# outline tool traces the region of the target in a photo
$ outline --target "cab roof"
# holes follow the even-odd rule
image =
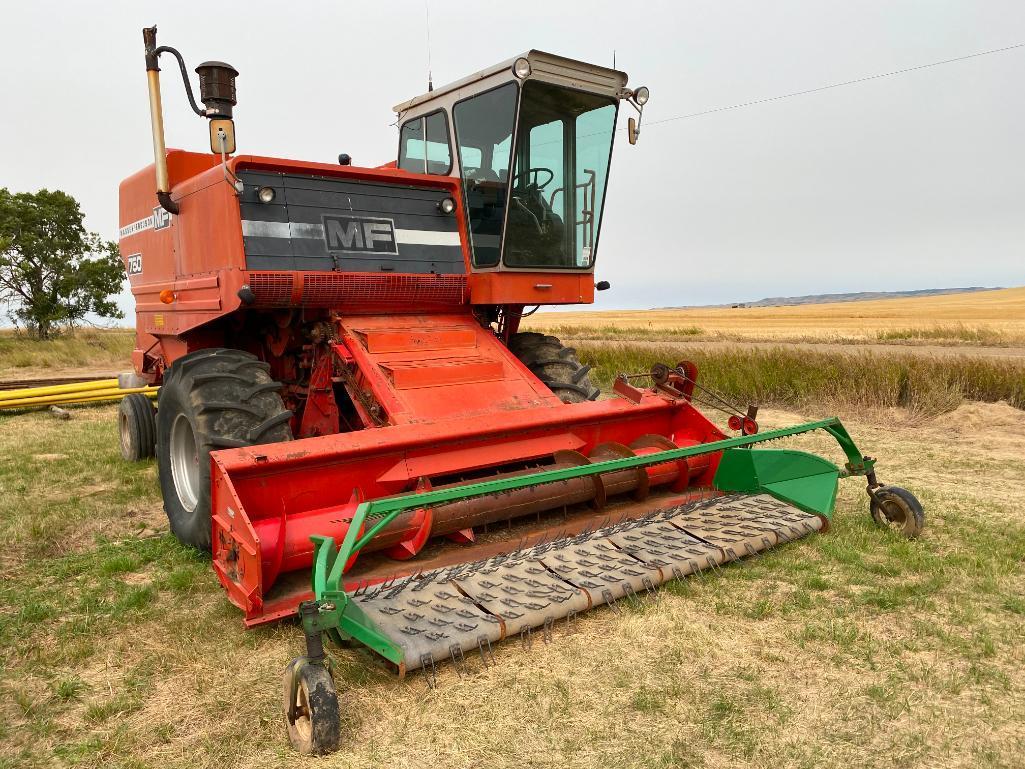
[[[471,88],[474,84],[506,71],[510,80],[516,79],[512,72],[513,65],[519,58],[526,58],[531,64],[531,74],[525,79],[538,79],[588,91],[619,97],[628,80],[627,74],[621,71],[568,58],[537,50],[531,50],[518,56],[513,57],[463,78],[401,103],[393,108],[396,113],[401,114],[413,108],[447,96],[456,91]]]

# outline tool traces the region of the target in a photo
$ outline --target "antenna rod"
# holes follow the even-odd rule
[[[431,61],[430,19],[429,12],[429,0],[425,0],[426,33],[428,68],[428,92],[433,92],[432,66]]]

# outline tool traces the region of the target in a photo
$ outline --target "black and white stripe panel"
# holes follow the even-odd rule
[[[287,174],[242,171],[239,175],[245,186],[241,201],[242,229],[248,270],[291,270],[459,274],[466,273],[456,216],[441,213],[437,204],[448,195],[445,191],[382,183]],[[334,248],[329,249],[325,221],[348,222],[375,221],[393,232],[381,254],[370,248],[355,247],[343,250],[333,238]],[[262,203],[256,194],[261,187],[269,187],[276,191],[272,203]]]

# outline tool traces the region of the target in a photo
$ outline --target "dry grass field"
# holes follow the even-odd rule
[[[134,346],[135,334],[134,329],[85,329],[41,343],[21,333],[8,329],[0,329],[0,381],[16,379],[43,378],[56,375],[65,376],[103,374],[114,374],[131,368],[131,352]]]
[[[117,454],[113,406],[78,409],[69,423],[36,414],[0,418],[0,532],[4,541],[0,573],[0,767],[367,767],[862,767],[1018,767],[1025,747],[1025,601],[1021,593],[1025,532],[1020,513],[1025,503],[1025,432],[1020,412],[1007,406],[968,404],[925,425],[908,426],[896,410],[889,418],[850,425],[862,445],[880,458],[882,478],[909,486],[927,505],[926,536],[910,543],[871,525],[861,484],[844,483],[832,531],[665,589],[618,614],[600,609],[527,651],[514,642],[496,647],[498,665],[484,670],[475,662],[466,677],[443,665],[435,691],[418,674],[397,682],[354,651],[333,649],[344,706],[345,748],[327,759],[302,759],[289,752],[279,711],[281,669],[302,648],[301,631],[291,623],[245,632],[204,559],[167,535],[150,463],[126,465]],[[762,417],[767,426],[791,423],[815,414],[772,411]],[[835,445],[814,438],[801,444],[835,457]]]
[[[654,361],[697,357],[705,380],[739,399],[760,402],[762,427],[781,426],[839,412],[863,449],[879,459],[880,479],[910,488],[925,503],[925,536],[911,543],[872,525],[860,482],[843,482],[831,531],[705,575],[675,583],[619,612],[598,610],[525,651],[517,641],[496,647],[497,666],[471,665],[465,676],[443,665],[433,691],[418,674],[396,681],[355,650],[331,649],[342,699],[344,744],[340,752],[324,759],[302,759],[289,750],[280,713],[280,673],[303,646],[301,630],[290,622],[246,632],[204,557],[178,544],[167,532],[152,461],[127,465],[118,455],[114,405],[75,408],[69,422],[42,413],[0,413],[0,763],[0,769],[47,767],[510,767],[884,767],[1018,769],[1025,754],[1025,518],[1025,360],[1015,348],[1025,334],[1025,288],[1009,291],[908,301],[943,304],[950,311],[883,308],[884,302],[766,310],[704,310],[645,315],[604,313],[594,329],[581,313],[534,315],[534,328],[580,329],[576,345],[605,387],[619,370],[643,370]],[[0,379],[127,367],[128,331],[52,342],[63,362],[50,367],[48,347],[0,333]],[[836,444],[824,436],[803,436],[788,443],[839,460]],[[897,329],[960,329],[947,337],[881,337]],[[780,341],[812,338],[813,352]],[[1000,346],[1008,355],[986,356],[983,349]]]
[[[800,341],[851,343],[879,342],[958,343],[1004,345],[1025,345],[1025,287],[992,291],[927,297],[764,308],[702,308],[671,310],[617,311],[541,312],[524,321],[524,328],[581,336],[658,338],[699,336],[741,341],[793,342]]]

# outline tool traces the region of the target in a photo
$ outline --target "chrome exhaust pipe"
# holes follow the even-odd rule
[[[166,154],[158,62],[159,53],[157,49],[156,40],[157,26],[143,29],[150,110],[152,136],[156,177],[157,198],[161,206],[168,212],[175,215],[179,213],[179,205],[171,199],[169,177]]]

